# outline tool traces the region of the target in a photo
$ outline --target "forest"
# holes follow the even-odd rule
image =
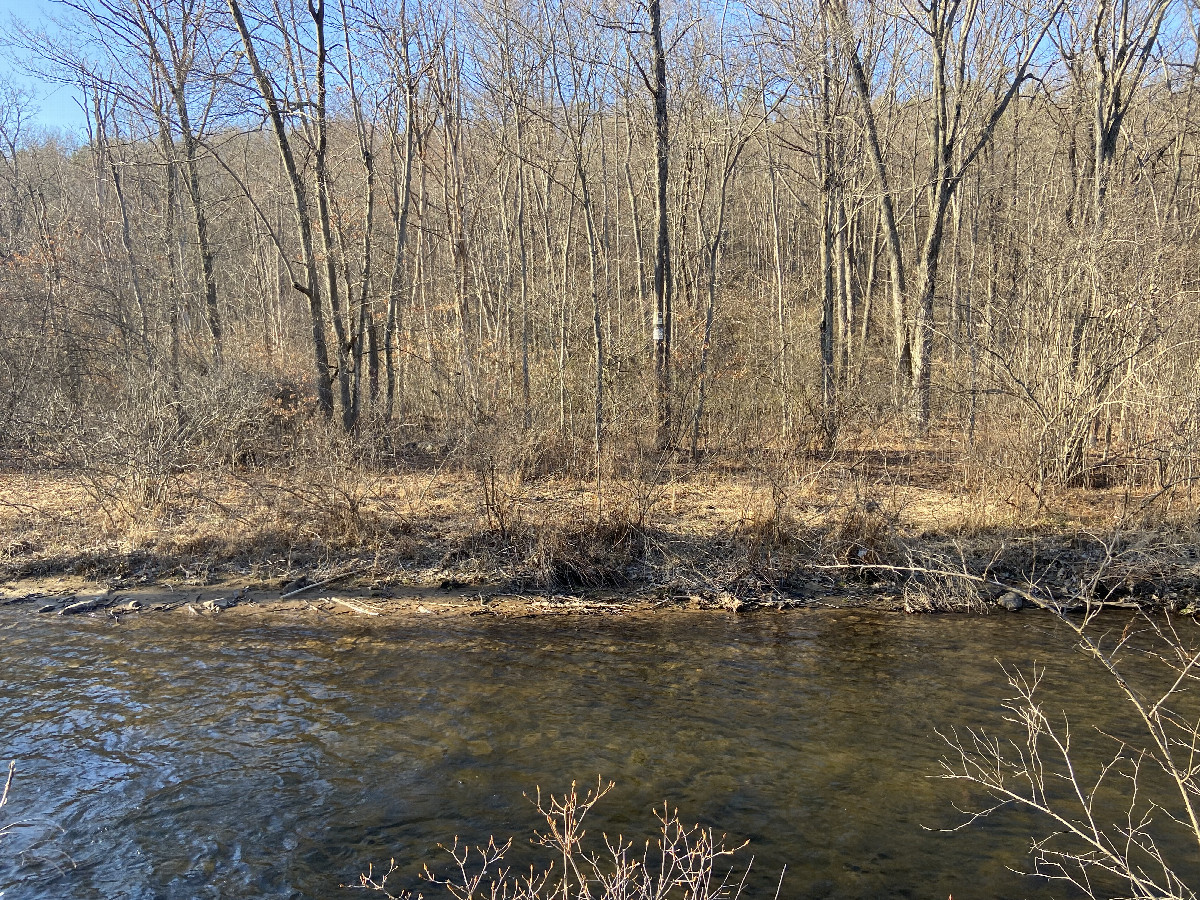
[[[890,530],[908,516],[913,484],[972,499],[953,527],[1028,524],[1052,515],[1194,519],[1200,421],[1200,157],[1200,6],[1180,0],[666,0],[305,0],[58,0],[53,28],[15,24],[4,52],[49,84],[70,85],[86,109],[87,135],[54,134],[29,126],[34,98],[9,83],[0,102],[0,437],[7,460],[5,514],[21,524],[7,557],[36,556],[84,520],[128,548],[203,515],[247,532],[347,544],[424,529],[453,482],[485,530],[507,541],[549,502],[597,524],[617,516],[642,531],[668,507],[725,497],[734,526],[833,510],[842,530]]]

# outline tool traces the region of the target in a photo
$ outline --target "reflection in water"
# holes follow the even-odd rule
[[[521,792],[610,777],[618,784],[591,829],[645,836],[653,831],[652,809],[666,800],[693,819],[750,842],[759,886],[768,897],[785,863],[784,897],[1049,897],[1044,884],[1012,873],[1041,824],[1011,814],[954,835],[925,830],[958,823],[951,804],[971,802],[960,786],[930,778],[942,749],[935,728],[996,721],[1005,688],[997,661],[1050,663],[1049,681],[1065,686],[1073,709],[1094,693],[1065,634],[1042,616],[910,618],[816,612],[613,621],[599,619],[480,621],[326,630],[311,626],[250,626],[231,620],[54,623],[13,617],[0,621],[0,752],[21,760],[9,817],[36,821],[0,854],[0,895],[6,900],[37,898],[327,898],[367,867],[395,857],[403,872],[391,883],[415,885],[420,860],[435,857],[438,841],[529,834],[535,813]],[[31,850],[13,862],[11,848]]]

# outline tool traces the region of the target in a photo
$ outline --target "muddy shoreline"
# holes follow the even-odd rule
[[[973,566],[961,548],[957,567],[947,567],[946,555],[927,552],[906,565],[882,562],[812,564],[777,580],[745,579],[725,587],[679,582],[632,581],[616,586],[529,590],[498,577],[468,583],[453,575],[404,580],[395,573],[381,573],[360,560],[343,560],[334,566],[293,571],[277,577],[219,571],[201,578],[189,577],[187,568],[161,576],[142,570],[101,579],[68,573],[20,577],[0,582],[0,613],[70,620],[77,616],[102,617],[118,622],[128,617],[167,616],[189,619],[221,617],[232,620],[304,619],[315,622],[368,621],[383,623],[421,618],[453,619],[483,616],[506,619],[578,615],[625,616],[721,611],[737,615],[794,609],[862,609],[893,613],[1010,613],[1042,607],[1058,613],[1081,609],[1090,603],[1121,609],[1200,615],[1200,568],[1187,552],[1175,552],[1166,559],[1138,556],[1138,565],[1090,564],[1060,545],[1057,555],[1041,547],[1042,568],[1003,565],[999,550],[990,550],[990,565]],[[975,548],[974,559],[988,559],[983,548]]]
[[[500,586],[403,586],[388,590],[350,583],[284,591],[280,586],[232,579],[202,586],[153,583],[112,588],[71,578],[25,580],[0,586],[0,614],[20,614],[68,621],[76,616],[105,617],[118,622],[131,616],[166,616],[187,619],[219,617],[234,620],[306,619],[314,622],[356,620],[382,623],[419,618],[455,619],[484,616],[503,619],[590,615],[613,617],[669,613],[722,611],[737,614],[794,609],[828,608],[833,609],[867,608],[880,611],[902,612],[902,601],[882,594],[850,591],[819,598],[770,593],[747,601],[727,592],[678,592],[654,590],[518,593]]]

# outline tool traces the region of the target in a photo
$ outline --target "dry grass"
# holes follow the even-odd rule
[[[821,455],[766,456],[752,464],[662,462],[639,477],[604,480],[599,504],[594,482],[547,476],[535,477],[446,455],[381,463],[334,446],[299,455],[288,465],[195,467],[172,473],[169,486],[142,504],[117,504],[90,479],[69,468],[0,473],[0,571],[11,577],[68,572],[94,576],[170,570],[276,574],[370,558],[377,576],[412,584],[448,579],[471,583],[504,583],[523,589],[618,589],[634,586],[698,586],[743,594],[783,589],[815,566],[890,566],[919,568],[930,559],[977,572],[982,568],[1016,573],[1032,583],[1047,576],[1047,547],[1054,550],[1065,585],[1072,553],[1084,563],[1105,547],[1103,589],[1116,579],[1171,578],[1169,571],[1195,563],[1179,551],[1196,537],[1196,509],[1172,494],[1124,487],[1064,489],[1053,496],[1035,496],[1017,480],[966,472],[932,441]],[[912,577],[901,580],[904,604],[914,610],[971,609],[983,601],[961,587]]]

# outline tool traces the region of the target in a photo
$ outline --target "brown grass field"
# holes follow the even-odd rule
[[[983,609],[1012,587],[1034,602],[1074,603],[1086,599],[1190,610],[1200,587],[1196,502],[1187,493],[1121,486],[1062,489],[1039,496],[1010,475],[956,464],[951,441],[931,439],[906,445],[824,455],[765,456],[758,464],[702,464],[666,456],[636,477],[601,481],[599,503],[596,484],[554,477],[527,477],[436,455],[379,466],[317,456],[299,462],[172,471],[156,479],[121,473],[102,477],[65,468],[0,474],[0,579],[29,590],[50,582],[122,588],[168,584],[220,589],[251,586],[273,590],[339,575],[338,589],[377,593],[437,588],[541,597],[688,596],[739,604],[857,597],[912,611]]]

